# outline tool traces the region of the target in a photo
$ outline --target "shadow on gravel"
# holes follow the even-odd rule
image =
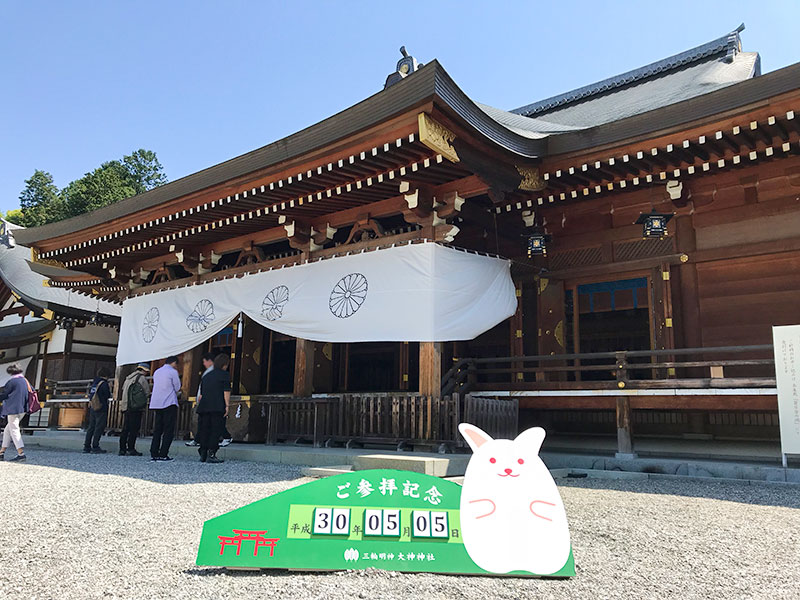
[[[30,447],[27,452],[28,460],[18,466],[26,468],[48,467],[101,475],[113,475],[164,484],[182,485],[196,483],[265,483],[298,479],[302,477],[298,466],[268,463],[260,463],[231,460],[221,464],[201,463],[197,460],[181,457],[169,462],[151,462],[149,456],[135,457],[122,457],[114,453],[99,455],[84,454],[76,451]],[[0,465],[1,470],[6,465]]]
[[[754,505],[775,506],[800,509],[800,487],[793,485],[787,485],[763,483],[737,482],[718,482],[711,480],[640,480],[636,479],[626,480],[600,479],[577,479],[565,478],[557,481],[559,487],[569,487],[639,493],[713,499]]]
[[[196,567],[183,570],[182,574],[201,577],[217,577],[222,576],[245,577],[259,577],[268,575],[272,577],[285,577],[298,575],[298,571],[291,571],[284,569],[231,569],[224,567]],[[302,572],[303,575],[320,576],[330,576],[336,572]]]

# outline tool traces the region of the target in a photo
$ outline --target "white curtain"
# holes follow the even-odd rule
[[[509,261],[465,252],[431,243],[419,243],[333,258],[310,263],[130,298],[124,302],[117,361],[119,365],[159,359],[191,349],[219,332],[240,313],[244,313],[265,327],[295,337],[325,342],[412,341],[447,341],[472,339],[515,313],[517,303]]]

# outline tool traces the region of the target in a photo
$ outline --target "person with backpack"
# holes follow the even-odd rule
[[[120,409],[123,413],[123,425],[120,435],[120,443],[119,456],[143,456],[135,448],[135,443],[139,433],[143,414],[147,406],[150,393],[150,386],[146,376],[150,371],[150,363],[143,362],[138,364],[136,370],[125,379],[120,397]]]
[[[3,431],[2,446],[0,450],[0,461],[4,459],[5,453],[12,440],[18,453],[11,461],[25,461],[26,457],[20,429],[20,422],[28,410],[28,400],[31,387],[24,376],[19,364],[15,363],[7,366],[7,373],[11,376],[0,393],[0,401],[2,401],[2,408],[0,415],[7,417],[7,423]]]
[[[230,362],[229,356],[225,354],[218,354],[214,360],[214,368],[206,373],[202,378],[202,395],[198,400],[197,407],[198,423],[197,434],[198,448],[201,462],[216,463],[225,462],[215,456],[219,446],[220,438],[225,427],[225,421],[228,414],[231,392],[231,378],[227,370]]]
[[[106,450],[99,447],[99,441],[105,430],[108,418],[109,400],[111,393],[108,378],[112,375],[107,367],[101,367],[98,372],[90,387],[89,394],[90,401],[89,406],[88,424],[84,444],[83,453],[105,454]]]
[[[173,460],[168,454],[176,429],[178,410],[178,402],[181,392],[181,384],[177,368],[179,359],[175,356],[171,356],[166,359],[165,364],[154,372],[153,379],[153,388],[150,403],[150,408],[154,413],[154,423],[150,452],[152,462],[165,462]]]

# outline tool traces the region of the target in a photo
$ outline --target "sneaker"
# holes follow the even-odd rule
[[[11,461],[25,461],[27,458],[25,454],[18,454],[18,455],[11,459]]]
[[[90,454],[91,452],[91,448],[83,448],[83,451],[81,451],[85,454]]]
[[[206,461],[206,462],[211,463],[217,464],[225,462],[223,461],[225,460],[219,458],[214,455],[209,455]]]
[[[160,459],[157,457],[151,457],[150,462],[160,462]]]
[[[127,455],[127,451],[125,450],[121,450],[118,452],[119,456],[125,456]],[[84,452],[86,452],[85,450]]]
[[[220,447],[225,447],[231,444],[232,442],[232,438],[225,438],[227,439],[222,439],[220,443]]]
[[[126,454],[129,456],[140,456],[144,455],[140,452],[134,449],[132,450],[128,450]]]
[[[101,448],[92,448],[90,452],[92,454],[105,454],[108,452],[107,451]]]
[[[195,440],[192,440],[185,442],[185,445],[189,447],[198,447],[199,445],[199,443]]]
[[[163,462],[167,462],[175,460],[171,457],[167,456],[165,457],[160,457],[159,460]]]

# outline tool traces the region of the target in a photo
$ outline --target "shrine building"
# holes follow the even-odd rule
[[[352,107],[278,141],[131,198],[72,219],[14,232],[17,243],[29,247],[53,287],[67,287],[121,307],[118,378],[135,363],[180,354],[186,397],[196,394],[203,351],[229,352],[238,418],[238,439],[267,441],[455,443],[458,419],[468,419],[492,433],[509,435],[536,423],[555,433],[615,436],[620,454],[632,454],[637,435],[772,440],[779,438],[771,326],[800,323],[800,80],[800,63],[762,75],[759,54],[742,50],[741,27],[717,39],[623,74],[508,111],[471,100],[435,59],[422,65],[405,52],[380,91]]]

